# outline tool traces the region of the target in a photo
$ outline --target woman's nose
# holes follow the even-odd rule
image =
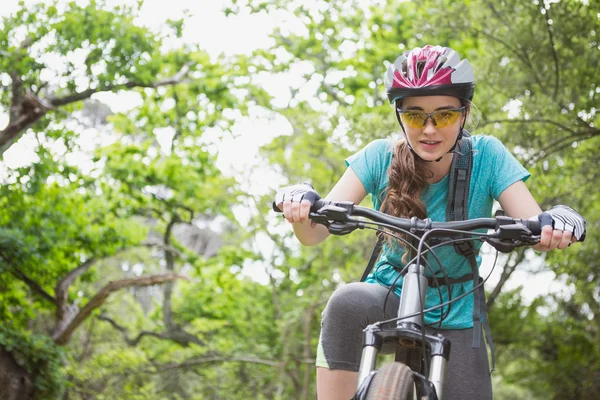
[[[430,117],[428,117],[425,122],[425,124],[423,128],[423,132],[426,133],[434,133],[437,129],[432,118]]]

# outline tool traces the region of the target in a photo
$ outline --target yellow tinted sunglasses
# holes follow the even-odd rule
[[[397,109],[401,119],[406,125],[412,128],[421,128],[425,126],[430,117],[435,127],[439,128],[443,128],[451,125],[457,122],[462,113],[465,109],[465,106],[454,109],[447,109],[437,110],[431,113],[426,113],[421,110],[407,110]]]

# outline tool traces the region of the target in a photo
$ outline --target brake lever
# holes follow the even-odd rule
[[[338,235],[344,235],[348,234],[352,232],[358,228],[362,227],[359,221],[347,221],[342,223],[337,222],[333,222],[328,225],[328,230],[331,234]]]
[[[309,215],[310,219],[316,223],[326,226],[331,234],[338,235],[345,235],[350,233],[363,225],[360,221],[350,218],[351,207],[343,207],[332,205],[327,205],[315,212],[311,212]]]
[[[505,253],[511,252],[517,247],[534,245],[538,243],[540,238],[539,236],[535,235],[523,224],[517,223],[518,224],[503,225],[499,226],[495,232],[489,236],[483,239],[499,251]]]

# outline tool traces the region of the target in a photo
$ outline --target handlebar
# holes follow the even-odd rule
[[[508,252],[520,245],[531,245],[537,243],[541,230],[541,223],[537,220],[527,220],[511,218],[498,213],[494,218],[480,218],[461,221],[439,222],[434,222],[430,219],[407,218],[395,217],[373,209],[355,205],[354,203],[346,201],[331,201],[320,199],[315,201],[311,208],[309,217],[315,222],[325,225],[331,234],[342,235],[347,234],[358,228],[365,228],[369,222],[355,217],[365,218],[373,223],[384,226],[389,229],[421,235],[427,232],[429,237],[457,237],[457,231],[473,231],[479,229],[490,229],[496,231],[485,240],[502,252]],[[273,208],[276,212],[281,212],[274,203]]]
[[[496,230],[503,226],[521,224],[531,231],[532,236],[541,234],[541,223],[537,220],[530,220],[516,219],[500,215],[493,218],[480,218],[462,221],[438,222],[434,222],[429,219],[418,219],[414,217],[410,219],[391,216],[387,214],[365,207],[358,206],[351,202],[339,201],[328,201],[322,199],[316,200],[311,209],[311,217],[316,217],[321,214],[334,217],[332,220],[343,223],[344,219],[337,221],[336,214],[343,213],[349,217],[353,216],[364,217],[374,222],[382,223],[393,226],[400,229],[418,233],[424,232],[435,229],[440,229],[463,230],[470,231],[478,229],[492,229]],[[442,231],[431,236],[445,235]]]

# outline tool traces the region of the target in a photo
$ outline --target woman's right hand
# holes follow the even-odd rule
[[[315,201],[321,199],[319,195],[309,183],[303,183],[282,188],[278,191],[275,197],[274,203],[283,213],[286,220],[291,223],[303,223],[307,221],[309,216],[311,206],[313,205]]]

